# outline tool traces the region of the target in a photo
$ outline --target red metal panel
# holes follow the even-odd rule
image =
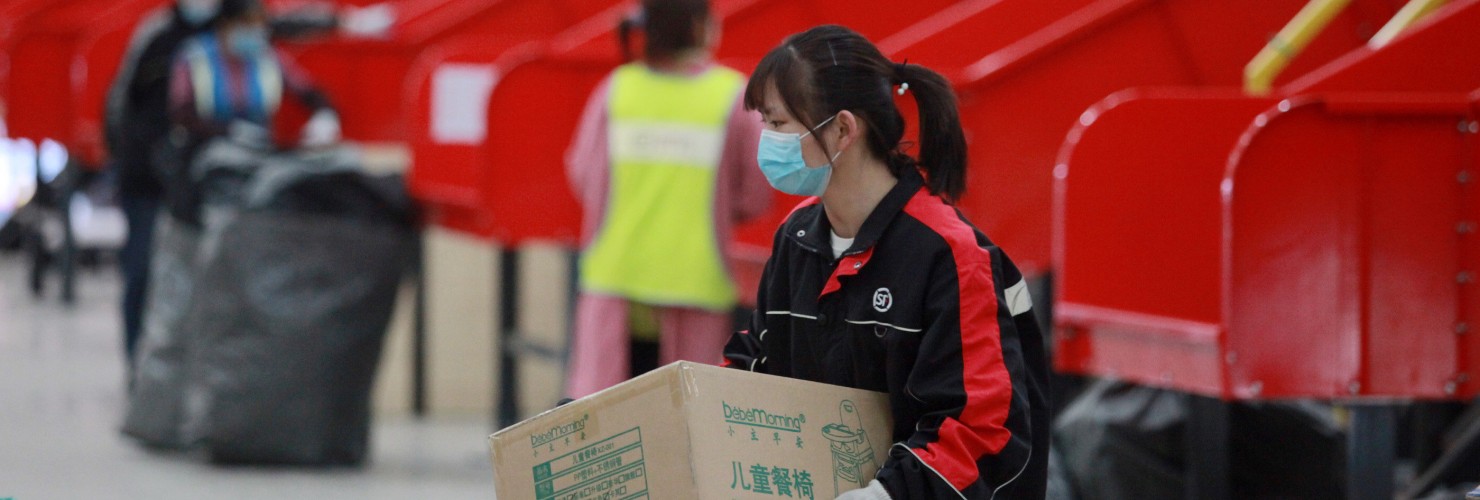
[[[939,17],[887,40],[886,47],[913,61],[941,65],[959,88],[963,121],[968,130],[972,170],[962,207],[1031,274],[1049,269],[1051,170],[1059,147],[1080,112],[1111,93],[1130,87],[1180,85],[1233,87],[1241,81],[1241,69],[1257,50],[1307,2],[1300,0],[1261,2],[1257,9],[1237,0],[1084,0],[1057,2],[1026,0],[983,0],[967,2],[949,17]],[[1296,76],[1358,46],[1403,2],[1396,0],[1356,1],[1287,71]]]
[[[1363,306],[1353,292],[1363,265],[1350,257],[1357,255],[1354,234],[1343,229],[1360,227],[1358,196],[1361,186],[1354,168],[1360,158],[1355,136],[1328,133],[1321,144],[1306,144],[1319,124],[1301,123],[1308,115],[1295,112],[1261,128],[1257,149],[1263,154],[1235,175],[1248,178],[1228,184],[1230,202],[1229,231],[1238,231],[1226,245],[1230,260],[1225,267],[1225,323],[1231,332],[1227,347],[1237,361],[1230,369],[1234,396],[1245,397],[1296,393],[1313,389],[1328,395],[1352,380],[1362,359],[1357,340]],[[1317,160],[1296,152],[1332,156]],[[1336,170],[1305,168],[1316,163]],[[1272,376],[1250,378],[1249,372]],[[1305,361],[1289,364],[1297,356]],[[1279,167],[1294,167],[1283,173]]]
[[[1459,183],[1461,205],[1467,217],[1463,217],[1465,224],[1459,232],[1460,243],[1459,266],[1471,274],[1470,282],[1460,288],[1455,314],[1460,320],[1452,329],[1460,345],[1458,352],[1461,372],[1456,381],[1458,394],[1472,396],[1480,391],[1475,385],[1480,379],[1480,329],[1480,277],[1480,229],[1480,176],[1480,137],[1480,121],[1472,121],[1468,127],[1462,163],[1463,169],[1456,179]],[[1470,95],[1472,114],[1480,116],[1480,90]]]
[[[161,0],[138,1],[131,15],[110,16],[91,25],[77,43],[71,59],[71,94],[76,112],[67,144],[86,164],[101,166],[106,155],[103,137],[103,116],[108,92],[116,76],[139,17],[149,15],[164,6]]]
[[[1095,0],[1068,0],[1052,2],[1025,2],[1006,0],[966,0],[951,6],[908,28],[879,41],[880,48],[887,53],[897,52],[910,57],[912,61],[948,72],[959,80],[959,72],[982,57],[1014,43],[1073,12],[1091,4]]]
[[[1175,108],[1139,115],[1109,111],[1072,134],[1064,156],[1066,177],[1060,180],[1057,252],[1062,261],[1060,323],[1070,331],[1059,342],[1058,366],[1083,373],[1126,375],[1137,381],[1239,399],[1306,397],[1333,398],[1469,398],[1480,392],[1474,380],[1480,341],[1468,332],[1476,317],[1474,221],[1480,219],[1474,184],[1477,136],[1480,76],[1459,67],[1480,65],[1480,34],[1473,30],[1480,2],[1469,1],[1443,12],[1424,28],[1365,58],[1336,61],[1333,66],[1365,74],[1372,88],[1410,90],[1432,84],[1437,92],[1322,92],[1288,98],[1253,118],[1216,112],[1239,104],[1214,97],[1193,98],[1182,106],[1208,111],[1200,127]],[[1207,192],[1171,171],[1220,165],[1227,158],[1219,193],[1217,319],[1208,324],[1186,323],[1186,309],[1173,308],[1206,287],[1207,273],[1181,271],[1188,283],[1175,283],[1160,297],[1169,304],[1137,304],[1122,276],[1140,264],[1110,257],[1116,248],[1170,270],[1189,258],[1204,262],[1210,244],[1203,228],[1144,223],[1143,217],[1178,219],[1146,209],[1159,204],[1202,219],[1203,194],[1182,201],[1173,191]],[[1175,256],[1153,248],[1160,234],[1182,231]],[[1200,133],[1252,122],[1236,141]],[[1208,383],[1210,361],[1218,368],[1222,388]],[[1403,58],[1403,71],[1372,71]],[[1145,199],[1121,204],[1111,203],[1117,195]],[[1222,337],[1219,343],[1200,342],[1210,331]],[[1432,82],[1427,72],[1445,72],[1447,79]],[[1249,105],[1268,106],[1269,101],[1243,98]],[[1138,164],[1152,154],[1168,161]],[[1195,137],[1168,125],[1180,121]],[[1340,83],[1342,71],[1322,70]],[[1095,179],[1094,171],[1123,173]],[[1143,186],[1153,178],[1161,191]]]
[[[1107,25],[1117,25],[1128,41],[1117,44],[1118,50],[1091,51],[1057,65],[1046,81],[1033,80],[1014,87],[1019,91],[999,101],[966,107],[986,116],[969,122],[974,150],[991,158],[973,158],[980,183],[966,202],[976,217],[1002,238],[1016,242],[1015,234],[1031,233],[1040,244],[1006,244],[1016,257],[1035,267],[1048,259],[1033,256],[1047,253],[1047,167],[1035,173],[1031,154],[1047,151],[1045,166],[1078,110],[1102,96],[1125,86],[1125,81],[1097,86],[1089,94],[1081,91],[1099,68],[1124,66],[1123,61],[1161,60],[1165,65],[1134,65],[1121,72],[1135,75],[1131,82],[1181,82],[1198,79],[1184,55],[1172,51],[1156,59],[1134,51],[1145,45],[1141,32],[1150,32],[1163,53],[1183,44],[1182,37],[1167,34],[1190,29],[1187,19],[1249,16],[1263,23],[1231,24],[1199,38],[1216,49],[1230,45],[1228,39],[1243,40],[1247,50],[1236,59],[1239,65],[1263,43],[1263,36],[1249,34],[1277,29],[1301,4],[1291,0],[1271,9],[1251,9],[1229,2],[1188,2],[1196,6],[1181,8],[1143,0],[1055,2],[997,1],[892,4],[886,7],[892,16],[878,16],[878,10],[848,2],[737,2],[726,15],[722,55],[742,69],[786,34],[820,22],[839,22],[858,28],[878,41],[917,18],[920,23],[882,44],[930,65],[932,58],[951,57],[955,63],[976,62],[975,70],[992,65],[983,60],[1037,61],[1067,45],[1091,47],[1108,44],[1102,40],[1086,43]],[[412,186],[425,195],[437,191],[464,204],[491,200],[496,188],[483,189],[484,194],[475,196],[459,181],[467,178],[465,168],[439,167],[445,171],[417,174]],[[553,220],[506,224],[501,239],[531,236],[566,239],[574,236],[574,220]],[[775,222],[790,206],[784,200],[768,221],[741,228],[743,242],[766,245]],[[599,76],[589,76],[551,85],[546,100],[567,88],[578,90],[554,99],[580,101]],[[598,56],[589,43],[610,45],[610,26],[588,35],[589,41],[568,42],[590,57]],[[528,149],[528,165],[558,165],[563,147],[547,151]],[[506,147],[525,146],[517,131],[499,132],[500,123],[491,107],[489,134],[510,140]],[[500,88],[529,73],[527,68],[501,73]],[[591,66],[592,75],[604,74],[614,61]],[[570,130],[574,125],[550,123],[548,130]],[[471,158],[477,155],[462,150],[446,157]],[[574,203],[567,195],[550,200],[552,204]],[[1027,44],[1013,42],[1026,34],[1037,41]],[[534,213],[573,213],[551,207]],[[1039,214],[1032,217],[1015,217],[1016,210]],[[1059,78],[1093,64],[1073,78]],[[1063,105],[1063,110],[1046,113],[1044,108]],[[1348,48],[1356,42],[1342,41],[1333,45]],[[1081,95],[1081,102],[1062,98],[1067,95]],[[527,227],[531,231],[509,230],[508,226]],[[1053,99],[1022,97],[1053,94]],[[516,221],[507,217],[486,217],[486,222],[496,219]],[[528,114],[510,110],[509,118]],[[1001,201],[988,210],[986,200]],[[496,89],[493,102],[504,102]],[[1223,49],[1215,55],[1232,60]],[[490,151],[509,151],[503,147],[491,147]],[[991,79],[993,72],[975,78]]]
[[[13,48],[12,44],[15,37],[28,20],[39,13],[49,8],[56,8],[57,4],[52,0],[13,0],[0,4],[0,48],[4,48],[0,53],[0,89],[4,89],[12,65],[10,52]]]
[[[1272,101],[1190,94],[1183,97],[1164,91],[1116,96],[1092,110],[1066,146],[1066,166],[1060,169],[1056,257],[1060,259],[1058,320],[1066,333],[1058,339],[1056,366],[1065,371],[1117,376],[1144,383],[1233,398],[1469,397],[1474,394],[1473,336],[1457,335],[1456,328],[1473,321],[1471,286],[1458,278],[1474,265],[1466,224],[1480,217],[1461,172],[1473,169],[1475,137],[1466,127],[1478,118],[1460,95],[1430,97],[1366,95],[1292,99],[1250,120]],[[1239,145],[1226,171],[1221,166],[1227,144]],[[1242,123],[1256,123],[1241,135]]]
[[[485,162],[482,149],[477,143],[445,142],[433,137],[434,80],[437,71],[449,65],[457,64],[492,70],[492,59],[500,52],[522,41],[523,37],[469,37],[434,45],[418,59],[407,80],[408,123],[412,163],[407,181],[411,194],[426,203],[431,222],[470,233],[485,233],[488,221],[480,220],[481,194],[474,181],[478,176],[478,170]],[[498,52],[485,52],[487,46],[495,47]]]
[[[1416,24],[1382,50],[1374,51],[1364,46],[1325,66],[1285,85],[1281,90],[1288,95],[1318,92],[1367,92],[1378,91],[1401,92],[1432,92],[1436,91],[1467,92],[1472,91],[1471,82],[1480,81],[1480,66],[1453,59],[1455,54],[1476,52],[1474,27],[1480,26],[1480,13],[1473,0],[1451,2]]]
[[[506,13],[502,23],[519,26],[514,30],[494,30],[439,42],[422,53],[412,67],[407,78],[405,102],[414,167],[408,180],[412,194],[430,203],[432,222],[456,229],[487,236],[491,230],[491,219],[482,211],[484,197],[477,184],[480,169],[489,162],[480,141],[446,141],[433,137],[433,87],[437,72],[452,65],[494,71],[495,61],[515,47],[547,38],[561,29],[578,25],[575,21],[538,10],[561,8],[556,2],[537,1],[509,2],[501,4]],[[562,7],[573,17],[601,8],[579,24],[599,22],[602,29],[610,27],[627,8],[616,0],[600,2],[576,2],[580,5]]]
[[[4,81],[10,131],[16,137],[58,140],[97,166],[101,157],[101,141],[96,119],[99,111],[82,107],[101,104],[101,98],[85,99],[80,93],[89,90],[106,88],[107,82],[90,85],[91,80],[111,80],[112,74],[107,67],[90,68],[88,55],[94,51],[120,58],[131,24],[145,12],[158,6],[161,0],[132,0],[126,1],[80,0],[38,12],[26,19],[9,39],[10,73]]]
[[[562,159],[588,94],[616,61],[605,57],[578,58],[569,56],[543,59],[513,66],[502,76],[490,99],[488,110],[488,138],[484,145],[487,162],[481,165],[477,182],[486,204],[481,208],[488,216],[491,225],[486,235],[503,245],[519,245],[530,239],[551,240],[574,245],[579,235],[581,210],[568,187]]]
[[[578,236],[580,209],[570,192],[564,175],[563,156],[582,108],[592,89],[618,62],[613,22],[594,30],[565,33],[546,46],[532,46],[507,55],[498,66],[500,78],[489,102],[486,156],[489,160],[481,172],[481,192],[491,227],[485,234],[504,244],[516,245],[528,239],[552,240],[574,245]],[[715,2],[715,9],[722,19],[725,38],[717,55],[723,60],[750,62],[740,65],[743,70],[788,35],[827,21],[853,26],[865,35],[880,38],[949,5],[952,0],[929,0],[903,4],[889,1],[861,2],[846,0],[724,0]],[[768,247],[776,218],[791,207],[778,208],[763,232],[758,224],[742,231],[749,243]]]
[[[1055,276],[1058,300],[1054,313],[1063,329],[1056,342],[1056,368],[1067,372],[1106,374],[1146,383],[1216,394],[1223,393],[1221,348],[1220,219],[1219,190],[1228,153],[1252,117],[1273,104],[1272,100],[1248,99],[1232,91],[1151,89],[1117,92],[1084,113],[1066,143],[1062,163],[1055,171],[1057,191],[1055,260],[1061,264]]]
[[[412,104],[403,102],[407,89],[403,86],[421,83],[405,80],[428,49],[439,43],[460,38],[485,37],[490,49],[504,50],[510,46],[509,41],[524,41],[545,36],[577,23],[610,6],[616,0],[402,0],[394,3],[398,17],[388,36],[382,39],[353,38],[342,36],[290,46],[301,64],[315,76],[340,107],[346,137],[359,140],[411,142],[410,116]],[[379,78],[366,78],[366,75],[383,75],[393,78],[391,85]]]
[[[1366,325],[1369,348],[1363,363],[1368,371],[1363,387],[1366,393],[1445,397],[1445,386],[1460,373],[1457,339],[1452,331],[1456,323],[1461,290],[1456,278],[1463,268],[1474,265],[1462,259],[1457,230],[1463,220],[1476,218],[1480,213],[1463,211],[1462,187],[1456,180],[1463,163],[1466,136],[1455,128],[1460,119],[1474,120],[1458,109],[1445,113],[1417,113],[1375,117],[1334,115],[1333,120],[1368,129],[1360,130],[1371,158],[1383,160],[1367,168],[1364,210],[1370,217],[1367,228],[1369,260]]]
[[[1447,398],[1464,367],[1459,366],[1460,339],[1454,334],[1460,297],[1461,249],[1456,231],[1459,223],[1480,213],[1463,213],[1462,187],[1455,179],[1465,167],[1465,134],[1455,125],[1476,119],[1462,94],[1439,94],[1405,112],[1389,104],[1377,110],[1331,111],[1352,106],[1325,106],[1345,96],[1298,100],[1256,122],[1230,163],[1226,193],[1229,351],[1238,355],[1228,374],[1236,397],[1400,397]],[[1399,102],[1415,102],[1399,95]]]

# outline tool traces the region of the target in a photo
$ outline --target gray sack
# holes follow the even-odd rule
[[[367,456],[371,387],[402,276],[416,249],[408,199],[399,178],[374,178],[342,165],[353,163],[344,157],[317,156],[271,157],[252,177],[239,199],[244,209],[219,222],[220,231],[209,231],[203,246],[213,254],[199,276],[200,295],[188,321],[192,330],[201,332],[198,380],[204,400],[193,424],[214,461],[234,463],[358,465]]]
[[[197,251],[201,237],[199,229],[179,222],[168,214],[161,214],[157,222],[151,264],[150,284],[145,310],[143,330],[136,355],[134,371],[122,431],[149,446],[163,448],[185,448],[193,441],[183,430],[185,419],[184,401],[194,337],[185,334],[182,325],[191,307],[197,271]]]

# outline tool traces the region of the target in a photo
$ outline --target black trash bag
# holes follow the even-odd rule
[[[199,413],[203,411],[203,388],[196,381],[201,338],[199,326],[189,324],[198,297],[211,294],[208,288],[197,293],[197,280],[203,266],[213,259],[213,249],[202,245],[207,241],[219,240],[208,236],[218,234],[244,202],[247,181],[262,165],[266,154],[262,151],[220,138],[201,146],[187,175],[177,176],[190,184],[174,186],[175,203],[189,197],[193,204],[185,209],[168,211],[158,219],[152,255],[149,293],[145,308],[143,330],[137,351],[122,432],[153,448],[187,449],[198,441],[201,432],[190,424],[199,420]]]
[[[1045,500],[1078,500],[1075,493],[1064,464],[1063,453],[1059,449],[1059,443],[1051,443],[1048,465],[1048,481],[1045,493]]]
[[[1185,443],[1190,403],[1189,394],[1099,379],[1065,409],[1054,426],[1054,449],[1061,452],[1063,469],[1078,499],[1177,499],[1186,497],[1185,468],[1189,453]],[[1309,402],[1234,403],[1230,409],[1230,455],[1232,492],[1234,498],[1340,498],[1344,492],[1342,468],[1344,453],[1344,438],[1328,407]]]
[[[344,219],[380,224],[415,225],[416,218],[414,202],[405,188],[405,180],[399,175],[375,176],[366,175],[359,168],[359,157],[351,150],[337,149],[310,154],[295,158],[271,159],[255,175],[251,187],[244,195],[245,207],[255,210],[306,215],[331,215]]]
[[[244,192],[254,176],[272,157],[281,156],[265,145],[247,143],[224,136],[195,143],[179,144],[176,139],[162,142],[152,155],[156,173],[164,186],[164,209],[178,221],[197,227],[204,226],[203,211],[206,206],[240,208],[243,204]]]
[[[190,172],[190,177],[196,199],[203,206],[242,208],[246,205],[246,193],[258,174],[265,169],[275,156],[267,150],[222,138],[207,142],[194,157]]]
[[[169,215],[163,213],[157,221],[151,265],[150,284],[142,335],[139,341],[122,431],[149,446],[161,448],[186,448],[195,440],[183,431],[186,419],[185,401],[186,387],[192,371],[191,365],[196,349],[196,336],[187,334],[183,324],[193,305],[198,267],[197,259],[200,239],[200,229],[181,222]]]
[[[327,175],[339,181],[319,185],[324,193],[363,192],[364,175],[335,171],[318,171],[288,162],[267,166],[253,178],[247,209],[230,216],[205,245],[214,254],[200,276],[201,295],[189,322],[203,334],[199,379],[205,400],[197,425],[204,445],[214,461],[228,463],[351,465],[361,463],[367,455],[371,388],[402,275],[415,250],[415,233],[404,211],[388,210],[395,203],[364,195],[329,197],[341,202],[318,205],[317,214],[277,209],[279,200],[304,183],[322,183]],[[298,169],[297,182],[279,183],[274,191],[258,189],[278,167]]]

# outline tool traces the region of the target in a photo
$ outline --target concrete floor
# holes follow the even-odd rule
[[[124,402],[123,362],[117,300],[120,286],[116,271],[111,267],[82,272],[78,282],[78,301],[72,308],[59,304],[55,286],[45,298],[33,299],[26,286],[24,265],[16,254],[0,254],[0,500],[124,498],[179,499],[235,499],[292,498],[317,499],[493,498],[492,478],[485,440],[491,429],[485,416],[420,420],[398,415],[379,415],[374,425],[372,461],[358,470],[311,470],[215,467],[189,455],[155,453],[143,450],[117,433]]]

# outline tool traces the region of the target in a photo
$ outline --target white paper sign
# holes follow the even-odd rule
[[[487,108],[492,88],[497,78],[493,65],[467,64],[446,64],[439,67],[434,74],[432,83],[431,136],[434,142],[441,144],[454,144],[477,145],[485,141],[487,128]]]

